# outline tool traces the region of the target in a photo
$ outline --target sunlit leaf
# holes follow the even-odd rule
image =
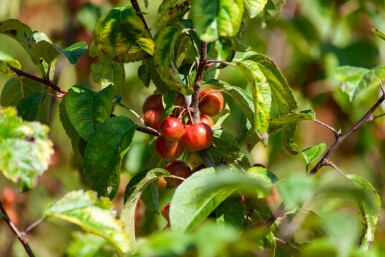
[[[149,56],[149,50],[144,51],[138,42],[142,42],[152,40],[152,36],[147,30],[142,20],[138,17],[134,8],[130,6],[118,8],[112,9],[99,19],[95,27],[94,34],[94,40],[96,48],[102,53],[114,61],[123,62],[132,62],[141,60]],[[145,43],[148,47],[151,44]]]
[[[61,54],[54,46],[52,43],[45,40],[40,40],[42,41],[37,42],[34,48],[34,50],[47,64],[51,65],[51,63],[55,61]]]
[[[364,250],[368,250],[370,246],[370,243],[374,240],[374,236],[377,224],[381,210],[381,200],[378,194],[371,184],[367,181],[359,176],[353,175],[347,175],[347,178],[352,181],[355,186],[363,190],[367,193],[369,197],[372,201],[370,202],[365,201],[365,199],[357,199],[358,209],[359,213],[361,217],[361,222],[363,229],[361,247]]]
[[[268,133],[270,114],[271,105],[272,97],[272,92],[270,86],[267,82],[265,77],[258,65],[258,64],[253,61],[244,60],[242,61],[236,61],[236,66],[239,67],[246,77],[250,86],[252,90],[253,101],[254,103],[254,116],[252,124],[252,129],[249,131],[247,139],[248,150],[250,151],[260,139],[265,146],[268,142]]]
[[[18,69],[22,68],[20,62],[9,55],[5,53],[0,51],[0,73],[1,73],[5,76],[11,76],[15,74],[15,72],[11,70],[11,67]]]
[[[88,141],[97,127],[110,117],[112,107],[113,87],[109,86],[98,92],[94,92],[80,86],[73,86],[66,95],[65,107],[69,119],[73,127],[74,127],[81,137]]]
[[[270,119],[269,126],[269,133],[274,134],[272,133],[276,133],[287,126],[290,125],[299,121],[308,120],[312,120],[315,118],[315,114],[313,110],[306,110],[304,111],[298,112],[294,112],[278,116],[274,118]]]
[[[249,9],[250,17],[253,18],[259,14],[264,8],[267,3],[267,0],[245,0],[246,7]]]
[[[252,98],[247,94],[245,90],[239,87],[235,86],[233,86],[224,81],[218,80],[212,80],[208,81],[208,83],[209,84],[215,85],[219,87],[224,89],[224,91],[223,92],[231,96],[241,109],[247,118],[250,122],[251,123],[253,123],[255,110],[254,109],[254,104]]]
[[[380,66],[372,69],[368,69],[356,67],[348,66],[339,66],[335,71],[334,75],[334,79],[339,82],[338,86],[340,87],[342,91],[348,95],[351,102],[359,94],[371,89],[378,87],[385,78],[385,66]]]
[[[295,99],[289,86],[287,81],[280,70],[271,59],[264,55],[252,52],[247,52],[242,60],[247,61],[251,61],[258,64],[260,70],[263,74],[270,88],[271,92],[272,102],[272,106],[277,110],[279,115],[282,115],[291,113],[297,108],[297,104]],[[300,152],[298,146],[294,143],[293,138],[295,134],[296,128],[296,124],[294,124],[287,126],[283,129],[283,147],[288,151],[293,154]]]
[[[21,190],[25,190],[33,188],[37,184],[37,179],[48,167],[53,150],[53,145],[51,141],[48,137],[49,128],[48,127],[37,122],[23,122],[20,118],[16,116],[16,110],[12,107],[4,109],[0,109],[0,170],[5,177],[16,183],[18,183]]]
[[[326,149],[326,144],[324,143],[320,143],[320,144],[310,147],[302,151],[302,154],[305,160],[307,165],[311,164],[314,161],[321,156]]]
[[[186,95],[192,95],[193,91],[192,87],[185,84],[180,77],[175,62],[174,46],[177,39],[181,32],[181,28],[171,27],[167,27],[162,30],[158,32],[155,40],[156,46],[155,44],[154,57],[155,67],[160,77],[167,85],[169,90],[174,90]]]
[[[207,42],[212,42],[216,40],[221,36],[226,37],[232,37],[236,35],[240,28],[244,7],[243,0],[195,0],[192,4],[192,19],[198,35],[201,40]]]
[[[269,194],[271,189],[278,181],[278,179],[274,173],[263,167],[250,167],[252,168],[248,169],[246,174],[256,182],[258,181],[260,185],[263,185],[264,189],[265,190],[258,190],[258,188],[256,188],[256,192],[257,192],[259,198],[263,198],[267,196],[268,192]]]
[[[103,250],[103,246],[108,245],[108,241],[101,237],[89,233],[73,232],[71,241],[67,247],[66,253],[68,257],[91,257],[98,256],[102,257],[107,256],[116,256],[115,252]]]
[[[122,159],[130,146],[133,137],[136,129],[136,125],[129,118],[121,116],[117,116],[107,120],[97,128],[90,138],[84,153],[84,157],[83,174],[93,190],[97,191],[99,195],[104,196],[108,195],[111,199],[114,197],[118,189],[120,178],[120,167]]]
[[[135,212],[136,206],[142,194],[148,185],[160,177],[166,176],[170,175],[166,170],[158,168],[150,170],[139,173],[131,179],[126,188],[124,197],[125,203],[121,213],[121,218],[124,224],[125,229],[129,232],[132,237],[130,237],[129,247],[134,250],[136,248],[135,233]]]
[[[131,250],[128,243],[132,235],[129,234],[124,230],[122,221],[117,220],[114,214],[114,204],[107,198],[101,197],[103,198],[98,199],[96,193],[91,191],[85,192],[81,190],[70,192],[47,208],[44,212],[44,217],[55,217],[78,225],[88,232],[102,237],[111,243],[121,256]]]
[[[216,172],[214,168],[207,168],[194,173],[189,177],[182,184],[178,186],[172,199],[170,205],[170,215],[171,229],[175,231],[181,231],[190,230],[197,226],[201,222],[222,202],[234,191],[234,188],[216,189],[208,193],[204,193],[209,185],[209,183],[215,181],[216,176]]]

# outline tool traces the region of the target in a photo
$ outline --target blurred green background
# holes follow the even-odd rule
[[[385,64],[385,43],[370,31],[373,26],[385,32],[385,2],[378,0],[287,0],[278,19],[272,20],[263,20],[257,17],[247,21],[246,42],[255,51],[263,53],[272,58],[285,75],[295,94],[300,110],[314,109],[318,119],[343,132],[350,128],[370,107],[380,94],[379,88],[360,95],[352,102],[340,90],[340,85],[333,79],[333,72],[336,67],[343,65],[371,68]],[[100,15],[112,7],[128,5],[130,1],[116,0],[0,0],[0,21],[11,18],[21,20],[33,29],[46,33],[56,45],[65,47],[78,41],[85,41],[90,44],[94,25]],[[58,99],[52,98],[50,119],[45,121],[51,128],[51,135],[56,150],[50,170],[40,178],[38,187],[31,192],[21,193],[3,177],[0,177],[0,188],[3,201],[15,197],[10,204],[22,230],[40,217],[46,205],[71,190],[84,187],[73,163],[71,143],[60,123],[58,112]],[[331,159],[345,173],[360,175],[370,181],[384,200],[385,192],[385,119],[379,119],[364,126],[345,141]],[[70,232],[79,228],[57,220],[48,220],[30,234],[29,239],[38,256],[62,256],[70,239]],[[296,172],[304,172],[306,163],[298,156],[290,156],[281,150],[279,135],[274,135],[268,148],[257,145],[248,156],[251,163],[262,163],[281,178]],[[122,191],[115,200],[118,210],[122,205],[122,193],[129,177],[145,168],[148,163],[159,165],[159,160],[155,158],[150,136],[136,132],[134,143],[128,153],[123,166]],[[58,60],[54,80],[61,88],[68,89],[76,83],[98,91],[90,76],[90,65],[96,61],[85,54],[75,67],[63,59]],[[155,86],[145,88],[136,75],[139,63],[125,64],[126,76],[126,85],[122,103],[141,115],[141,105],[145,97],[153,93]],[[305,121],[298,126],[296,142],[303,149],[322,142],[331,145],[334,141],[334,135],[327,129],[313,122]],[[21,61],[23,71],[35,74],[34,66],[21,46],[6,36],[0,34],[0,50]],[[5,225],[0,225],[0,256],[27,256]],[[235,135],[241,131],[242,112],[226,97],[231,113],[224,126]],[[161,0],[151,0],[148,8],[144,8],[144,1],[139,1],[152,33],[156,34],[157,10]],[[221,78],[231,84],[246,85],[243,76],[235,69],[227,68],[221,72]],[[375,241],[385,240],[385,215],[381,215]],[[117,107],[116,113],[129,116],[136,122],[141,123],[137,117],[125,109]],[[327,176],[336,171],[326,167],[319,172],[319,176]],[[0,91],[8,79],[0,75]],[[163,227],[165,222],[159,218],[154,226]],[[143,228],[139,233],[144,234],[152,228]]]

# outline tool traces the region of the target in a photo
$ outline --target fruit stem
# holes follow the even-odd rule
[[[198,106],[199,104],[199,96],[200,88],[202,84],[204,69],[205,71],[207,60],[207,43],[205,42],[201,42],[200,57],[194,84],[194,92],[192,95],[192,99],[191,108],[192,116],[193,118],[192,123],[199,123],[200,121],[200,115]]]

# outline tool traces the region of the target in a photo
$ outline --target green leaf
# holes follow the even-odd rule
[[[361,222],[363,230],[361,241],[361,249],[368,250],[372,241],[373,243],[376,226],[381,210],[381,200],[378,194],[371,184],[367,181],[359,176],[353,175],[347,175],[347,177],[354,185],[368,194],[368,198],[372,200],[369,202],[365,201],[365,199],[357,199],[355,198],[358,206],[358,210],[361,218]]]
[[[303,205],[306,202],[312,198],[314,194],[316,186],[316,182],[313,177],[306,175],[300,175],[296,174],[291,176],[284,180],[281,180],[277,185],[278,190],[282,198],[287,210],[290,210]]]
[[[207,42],[212,42],[216,40],[221,36],[226,37],[234,37],[240,29],[244,8],[243,0],[195,0],[192,4],[192,19],[198,35],[201,40]]]
[[[45,92],[46,87],[45,87],[40,83],[30,79],[26,79],[10,78],[5,84],[3,90],[2,88],[0,104],[5,107],[8,106],[17,106],[21,99],[33,92]]]
[[[62,49],[54,45],[52,46],[55,48],[68,59],[71,64],[76,64],[81,56],[86,52],[88,47],[86,43],[87,42],[81,41],[83,42],[78,42],[73,44],[69,46],[64,49]]]
[[[271,104],[272,96],[272,92],[268,83],[266,83],[266,79],[264,75],[259,67],[255,62],[251,61],[244,60],[242,61],[235,61],[236,66],[240,68],[245,75],[252,90],[253,99],[254,105],[254,116],[252,124],[252,128],[249,132],[247,142],[248,147],[249,152],[260,139],[265,146],[268,142],[268,131],[270,115]]]
[[[135,212],[136,206],[142,194],[148,185],[160,177],[169,176],[169,172],[163,169],[157,168],[147,171],[140,172],[131,179],[126,188],[124,197],[125,203],[121,213],[121,218],[125,228],[131,236],[128,244],[130,248],[134,251],[136,247],[135,236]]]
[[[9,55],[5,53],[0,51],[0,73],[1,73],[5,76],[11,76],[15,74],[16,73],[11,70],[11,67],[19,69],[21,68],[21,66],[20,62]]]
[[[167,84],[169,90],[174,90],[186,95],[190,95],[194,92],[191,86],[185,85],[179,75],[175,62],[175,56],[174,51],[175,43],[182,30],[181,28],[171,27],[167,27],[158,32],[155,41],[156,45],[154,51],[154,61],[156,70],[159,74],[160,78]]]
[[[285,2],[285,0],[267,0],[267,2],[264,9],[263,10],[263,20],[266,22],[272,21],[276,19],[279,15],[280,14],[282,9]]]
[[[151,47],[149,41],[152,41],[152,36],[147,30],[142,20],[138,17],[134,8],[130,6],[126,6],[128,7],[114,8],[100,18],[95,27],[94,34],[94,40],[96,48],[102,53],[111,59],[118,62],[132,62],[141,60],[149,56],[148,52],[152,52],[152,50],[146,48],[146,51],[142,49],[144,41],[147,47]]]
[[[271,134],[276,133],[286,127],[286,126],[290,125],[299,121],[308,120],[312,120],[315,118],[315,114],[313,110],[306,110],[298,113],[294,112],[278,116],[274,118],[270,119],[269,126],[269,133]]]
[[[37,42],[33,50],[48,64],[50,65],[62,54],[58,50],[52,43],[45,40],[40,40],[42,41]]]
[[[41,76],[44,77],[46,76],[46,72],[47,70],[40,61],[40,55],[36,52],[34,48],[37,42],[41,40],[43,36],[46,40],[47,38],[44,33],[37,32],[33,32],[31,28],[20,21],[16,19],[8,19],[0,22],[0,32],[9,36],[16,40],[27,52],[30,56],[38,71]]]
[[[117,116],[107,120],[97,128],[90,138],[84,153],[84,157],[83,174],[93,190],[97,191],[99,195],[104,196],[108,195],[111,198],[115,197],[119,184],[120,167],[122,159],[129,147],[136,129],[136,125],[129,118],[121,116]]]
[[[252,178],[256,182],[258,181],[260,185],[263,185],[263,190],[260,190],[256,189],[259,198],[263,198],[266,197],[273,187],[278,181],[278,179],[274,173],[263,167],[251,167],[251,168],[247,170],[247,176]]]
[[[64,97],[61,102],[59,106],[59,115],[61,123],[66,133],[70,139],[71,141],[72,149],[74,150],[75,156],[75,157],[79,157],[83,155],[80,150],[81,140],[85,140],[81,138],[79,134],[71,123],[69,119],[68,114],[65,107],[66,97]]]
[[[68,193],[62,198],[51,205],[44,212],[44,217],[55,217],[78,225],[88,232],[102,237],[111,243],[121,256],[131,250],[128,244],[129,240],[133,235],[128,234],[124,229],[121,221],[117,220],[114,214],[114,204],[107,198],[102,197],[99,200],[95,192],[78,190]]]
[[[219,205],[217,209],[216,210],[216,221],[218,225],[225,227],[234,227],[240,229],[242,229],[244,225],[245,219],[245,210],[246,212],[244,205],[239,196],[238,198],[232,197],[227,199]]]
[[[350,101],[354,100],[355,97],[364,92],[373,88],[378,87],[385,78],[385,66],[380,66],[369,70],[369,69],[362,68],[349,66],[341,66],[336,68],[334,75],[334,79],[338,82],[341,87],[342,92],[346,93],[349,97]]]
[[[326,144],[324,143],[320,143],[320,144],[310,147],[302,151],[302,154],[305,160],[307,165],[309,165],[314,161],[321,156],[326,149]]]
[[[5,109],[0,109],[0,171],[5,177],[18,184],[22,191],[33,188],[37,184],[37,179],[48,167],[53,149],[53,144],[48,138],[49,127],[48,127],[37,122],[23,122],[20,118],[16,116],[16,110],[10,107]]]
[[[249,11],[250,18],[254,18],[256,16],[261,12],[262,12],[264,8],[267,3],[267,0],[245,0],[246,7],[250,10]]]
[[[162,97],[163,107],[164,105],[164,110],[162,114],[161,120],[165,119],[168,116],[172,113],[175,107],[175,104],[177,100],[177,95],[175,91],[167,91]]]
[[[177,231],[191,230],[204,220],[207,216],[229,196],[236,190],[242,193],[246,193],[252,195],[266,195],[271,191],[272,185],[271,178],[261,173],[257,176],[254,174],[245,174],[229,167],[220,167],[216,168],[207,168],[194,173],[181,184],[176,190],[170,205],[170,215],[171,229]]]
[[[77,231],[72,233],[72,239],[67,247],[66,253],[68,257],[88,257],[101,256],[99,257],[106,256],[117,256],[112,252],[108,254],[104,251],[103,247],[109,243],[104,238],[97,236],[93,234],[77,232]],[[99,253],[103,252],[103,254]]]
[[[217,189],[207,193],[207,188],[217,177],[215,168],[206,168],[194,173],[178,186],[170,203],[170,217],[171,229],[175,231],[181,231],[190,230],[197,226],[201,222],[222,202],[234,191],[234,188]]]
[[[159,29],[161,29],[171,22],[175,20],[176,19],[182,18],[185,13],[189,10],[191,2],[191,0],[164,0],[160,5],[158,11],[159,17],[160,17],[157,24]]]
[[[120,93],[123,86],[125,82],[125,75],[124,64],[116,62],[104,56],[100,56],[98,62],[91,65],[91,75],[94,82],[102,86],[102,88],[106,88],[112,84],[114,89],[114,96],[116,96]]]
[[[22,99],[21,100],[17,106],[18,114],[20,116],[24,119],[22,120],[32,121],[36,120],[37,116],[38,116],[39,108],[45,97],[45,93],[41,92],[32,92]]]
[[[97,127],[109,118],[112,110],[113,87],[109,86],[98,92],[94,92],[80,86],[73,86],[66,95],[65,108],[67,112],[69,120],[81,137],[88,141]]]
[[[252,98],[247,94],[245,90],[239,87],[230,85],[226,82],[219,80],[213,80],[208,80],[207,84],[211,84],[219,87],[225,90],[223,92],[227,94],[232,97],[232,98],[242,110],[246,117],[250,122],[251,123],[253,123],[255,110],[254,109],[254,104]]]
[[[270,87],[272,100],[272,104],[277,111],[279,115],[282,115],[292,113],[297,107],[297,103],[287,82],[281,71],[279,69],[274,63],[273,61],[266,56],[252,52],[247,52],[243,60],[251,61],[257,63],[266,80]],[[300,152],[299,148],[295,144],[293,141],[296,129],[296,124],[291,124],[293,125],[288,126],[283,129],[283,145],[285,149],[294,154]]]

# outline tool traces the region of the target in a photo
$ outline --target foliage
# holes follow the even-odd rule
[[[343,44],[356,43],[348,34],[354,30],[354,21],[338,20],[336,13],[353,7],[338,2],[328,5],[320,0],[312,1],[304,0],[297,6],[302,15],[289,14],[291,1],[271,0],[160,0],[157,17],[154,2],[130,0],[132,5],[110,0],[120,7],[96,5],[88,1],[68,1],[69,8],[77,14],[77,21],[93,40],[78,39],[62,47],[45,33],[36,31],[18,19],[5,19],[0,22],[0,32],[20,45],[36,72],[31,72],[23,59],[8,49],[0,49],[0,71],[3,80],[0,105],[0,172],[23,192],[39,187],[38,182],[53,160],[53,141],[59,145],[65,131],[71,145],[71,168],[78,171],[83,189],[69,192],[39,210],[43,222],[54,217],[80,226],[85,232],[73,232],[66,254],[70,256],[304,256],[381,256],[376,235],[381,211],[381,197],[371,179],[345,164],[350,174],[346,175],[330,158],[338,148],[343,149],[340,159],[348,158],[351,151],[341,146],[356,131],[369,122],[383,130],[383,125],[377,122],[384,115],[378,111],[385,100],[385,94],[380,85],[385,77],[384,67],[369,58],[359,64],[360,57],[370,46],[343,48]],[[327,87],[329,100],[339,109],[332,112],[334,119],[341,110],[350,118],[349,125],[328,125],[320,120],[328,117],[317,112],[317,100],[295,84],[313,84],[318,75],[333,86]],[[210,117],[215,125],[202,125],[206,132],[190,137],[178,137],[167,140],[158,126],[168,115],[179,119],[185,129],[203,121],[203,104],[219,113]],[[0,206],[2,217],[10,226],[30,257],[34,255],[24,234],[18,231],[11,218],[12,203],[3,196]],[[137,111],[143,102],[143,92],[161,95],[162,103],[146,103],[160,115],[147,117]],[[66,76],[62,69],[63,61],[77,69],[79,80],[70,87],[57,80]],[[168,169],[162,155],[168,161],[177,159],[188,164],[191,174],[182,174]],[[334,137],[332,142],[310,133],[305,124],[310,124],[323,125]],[[370,16],[373,6],[384,12],[385,5],[373,0],[371,9],[361,1],[351,0]],[[226,97],[215,100],[214,93],[200,97],[201,89],[209,87]],[[278,43],[277,54],[262,49]],[[331,34],[325,24],[335,24],[336,36]],[[379,41],[385,37],[379,29],[372,29]],[[293,53],[292,59],[281,61],[278,56]],[[305,143],[301,140],[309,134],[316,138]],[[284,34],[289,44],[274,38]],[[365,150],[369,153],[374,140],[367,142]],[[28,235],[40,222],[25,229]],[[174,190],[170,178],[180,182]],[[314,64],[315,70],[299,68]],[[350,60],[352,51],[359,57]],[[169,213],[163,206],[169,202]],[[297,160],[299,164],[293,166],[291,160]],[[148,11],[141,11],[142,3]],[[165,220],[157,218],[161,212]],[[384,139],[383,132],[376,132]]]

